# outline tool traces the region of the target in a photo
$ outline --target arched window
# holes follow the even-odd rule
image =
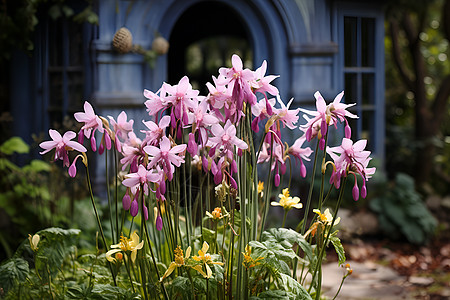
[[[201,93],[206,95],[207,91],[205,84],[212,81],[212,75],[217,76],[219,68],[223,66],[230,66],[230,57],[235,53],[239,55],[242,59],[245,67],[252,68],[253,57],[252,44],[245,26],[237,13],[229,6],[223,3],[217,2],[202,2],[194,5],[187,9],[180,17],[177,21],[171,33],[169,41],[170,45],[170,49],[168,55],[168,82],[175,85],[185,74],[189,77],[194,89],[200,89]]]

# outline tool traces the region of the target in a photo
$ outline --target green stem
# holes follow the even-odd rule
[[[322,259],[326,248],[328,243],[329,238],[332,232],[332,230],[342,201],[345,187],[347,179],[347,177],[344,177],[344,178],[339,195],[332,221],[326,236],[325,241],[322,246],[320,250],[320,252],[317,263],[312,276],[311,284],[308,290],[308,292],[310,291],[314,282],[316,276],[320,267],[321,270]],[[320,297],[321,285],[317,285],[319,286],[316,289],[316,300],[320,299]],[[321,284],[321,283],[319,280],[319,284]]]
[[[284,210],[284,215],[282,223],[282,226],[280,227],[284,228],[285,227],[285,223],[288,211],[286,210]]]
[[[103,230],[98,213],[95,203],[93,192],[90,179],[89,170],[87,166],[86,167],[86,175],[89,192],[91,201],[94,211],[98,226],[101,234],[105,249],[108,249],[108,245],[107,245]],[[116,278],[111,264],[112,263],[108,262],[111,274],[113,278],[114,286],[117,286],[116,282]]]

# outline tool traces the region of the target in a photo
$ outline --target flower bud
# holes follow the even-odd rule
[[[355,180],[355,184],[352,190],[352,195],[354,200],[357,201],[358,201],[359,197],[359,189],[356,181]]]
[[[156,221],[156,227],[158,231],[161,231],[163,226],[162,217],[159,215],[158,214]]]
[[[138,201],[135,199],[134,199],[131,204],[130,210],[130,214],[134,217],[138,214],[139,208]]]
[[[128,210],[130,209],[131,203],[131,198],[127,192],[122,199],[123,209],[127,211]]]
[[[95,133],[92,133],[91,142],[91,147],[94,152],[97,150],[96,145],[96,140],[94,134]]]

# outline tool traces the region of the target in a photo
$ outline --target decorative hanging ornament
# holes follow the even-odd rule
[[[115,34],[113,38],[112,45],[115,50],[120,53],[123,54],[127,53],[131,51],[133,47],[133,38],[131,33],[127,28],[123,27],[121,27]]]

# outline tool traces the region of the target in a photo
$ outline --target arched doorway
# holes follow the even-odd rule
[[[230,57],[235,53],[239,55],[242,59],[245,67],[253,67],[253,55],[252,42],[248,31],[243,21],[236,11],[225,3],[217,2],[201,2],[193,5],[184,11],[175,24],[169,37],[170,49],[168,55],[168,82],[176,85],[182,76],[187,75],[190,79],[193,88],[200,90],[202,94],[207,94],[205,82],[212,82],[212,75],[218,76],[218,68],[224,66],[230,66]]]

